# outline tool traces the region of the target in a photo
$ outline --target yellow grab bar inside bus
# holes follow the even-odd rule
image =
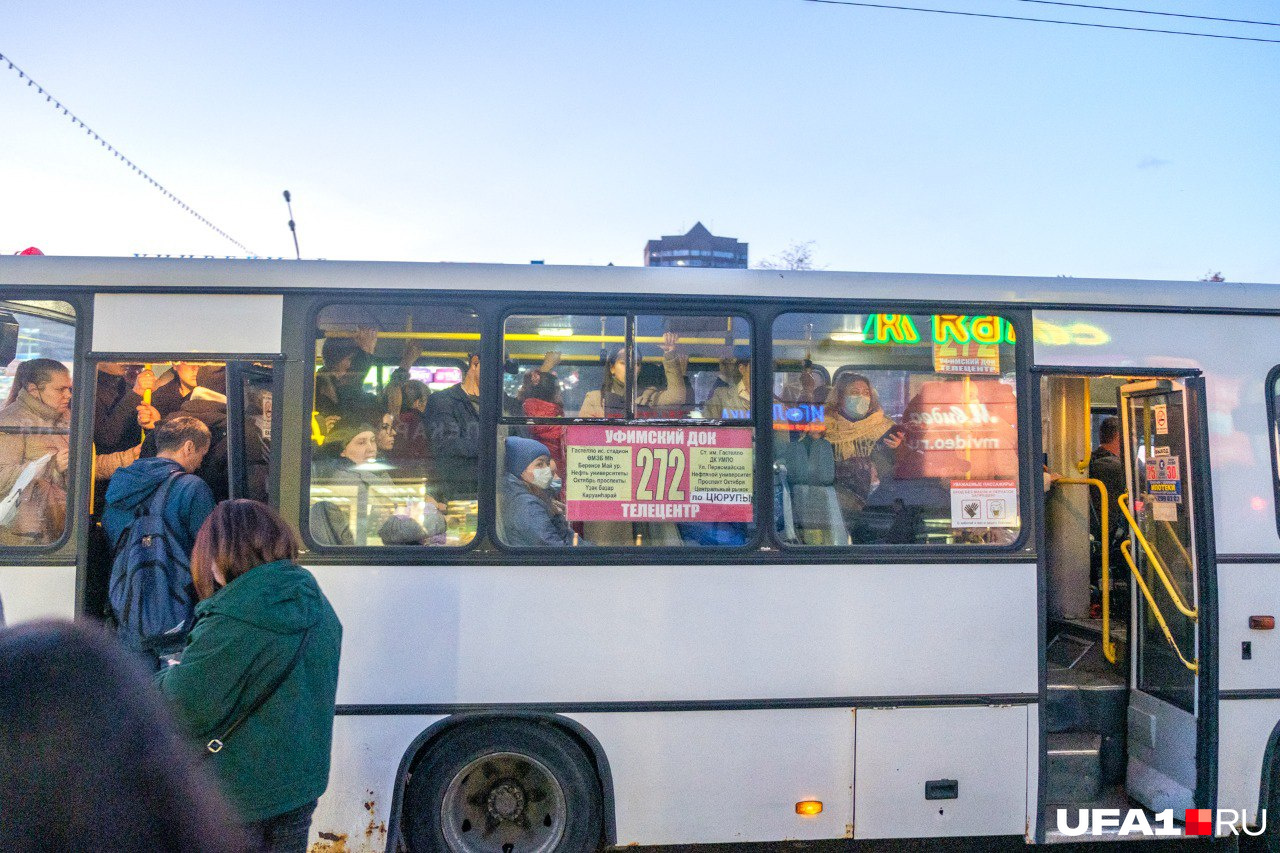
[[[1117,498],[1117,503],[1135,537],[1143,549],[1175,606],[1181,613],[1191,619],[1198,619],[1197,611],[1188,607],[1177,590],[1168,574],[1167,569],[1138,527],[1136,522],[1127,505],[1128,494],[1126,492]],[[1133,568],[1136,576],[1137,569]]]
[[[1138,570],[1132,554],[1132,542],[1126,540],[1122,545],[1122,553],[1129,565],[1132,574],[1149,605],[1150,610],[1155,616],[1169,644],[1173,649],[1184,666],[1194,673],[1198,673],[1198,661],[1188,661],[1177,644],[1160,609],[1156,603],[1148,586]]]
[[[1110,629],[1110,589],[1109,552],[1108,542],[1103,540],[1101,550],[1100,584],[1101,592],[1102,626],[1102,649],[1105,657],[1112,664],[1117,663],[1117,650]],[[1081,478],[1061,477],[1053,482],[1060,484],[1069,484],[1089,486],[1098,489],[1100,496],[1100,529],[1105,537],[1109,535],[1109,519],[1108,512],[1109,498],[1107,488],[1101,480],[1093,478]]]

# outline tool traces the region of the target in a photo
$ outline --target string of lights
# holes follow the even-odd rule
[[[249,255],[256,254],[184,202],[108,142],[33,79],[10,58],[0,52],[0,61],[7,63],[8,69],[17,73],[19,79],[26,79],[28,87],[33,88],[55,109],[70,118],[71,122],[81,128],[111,154],[183,210]]]
[[[1230,40],[1274,44],[1280,44],[1280,39],[1272,39],[1256,37],[1141,27],[1055,19],[1050,19],[976,12],[864,2],[857,2],[853,0],[802,0],[805,2],[832,5],[940,14],[976,18],[1039,23],[1135,32]]]
[[[1137,14],[1141,14],[1189,19],[1263,26],[1280,26],[1280,22],[1273,22],[1197,15],[1171,12],[1120,7],[1113,7],[1071,2],[1063,0],[1019,0],[1025,2],[1047,5]]]

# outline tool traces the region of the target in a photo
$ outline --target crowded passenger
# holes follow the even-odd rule
[[[315,375],[315,410],[327,425],[338,418],[377,423],[382,412],[397,413],[400,407],[399,382],[391,383],[392,392],[382,396],[364,390],[365,377],[376,363],[377,329],[360,327],[349,337],[326,336],[321,346],[321,367]],[[407,337],[401,356],[398,375],[401,380],[407,379],[409,368],[422,353],[421,341]]]
[[[568,546],[574,545],[574,534],[567,521],[563,504],[553,496],[555,473],[549,449],[541,442],[511,435],[504,442],[504,474],[502,484],[502,506],[499,520],[504,543],[513,547]]]
[[[881,409],[878,396],[868,379],[860,374],[846,373],[836,377],[827,408],[825,437],[834,449],[836,491],[845,524],[855,541],[868,541],[874,538],[863,521],[862,514],[875,490],[893,477],[896,450],[903,443],[904,433]]]
[[[94,424],[94,515],[100,514],[109,480],[115,470],[130,464],[142,455],[144,431],[153,429],[162,417],[155,407],[143,402],[143,394],[154,388],[155,379],[151,371],[141,370],[130,384],[125,364],[102,362],[97,366]]]
[[[480,445],[479,397],[480,356],[472,353],[468,358],[468,368],[461,382],[444,390],[431,394],[425,405],[424,418],[427,427],[430,450],[428,461],[428,488],[436,499],[444,501],[475,500],[477,496]]]
[[[718,383],[703,408],[704,417],[711,419],[751,419],[751,381],[750,360],[746,358],[725,359],[721,367],[721,376],[729,381]]]
[[[192,556],[191,572],[199,599],[196,623],[179,662],[158,673],[157,684],[171,703],[182,731],[200,748],[256,849],[276,853],[305,853],[313,811],[328,784],[342,626],[313,576],[295,562],[300,551],[296,535],[273,508],[255,501],[241,499],[221,502],[201,529]]]
[[[430,393],[428,386],[419,380],[409,379],[400,386],[400,408],[395,440],[388,456],[402,466],[407,465],[421,468],[429,454],[428,432],[424,418],[424,414]]]
[[[366,515],[357,514],[355,531],[351,529],[346,512],[330,501],[322,501],[313,505],[311,511],[311,533],[321,545],[367,544],[369,531],[378,529],[389,514],[394,500],[394,488],[391,479],[376,463],[378,452],[377,428],[363,423],[349,424],[340,420],[330,431],[317,454],[313,469],[313,482],[355,487],[351,505],[365,507]]]
[[[419,522],[411,516],[403,514],[394,514],[385,521],[379,531],[379,537],[383,546],[410,545],[447,545],[447,525],[444,517],[431,501],[424,504],[423,522]]]
[[[98,853],[102,851],[147,851],[151,853],[257,853],[238,829],[235,814],[221,796],[207,764],[202,765],[181,739],[168,708],[126,651],[92,621],[36,622],[0,631],[0,849],[7,851],[60,851],[64,853]]]
[[[205,365],[181,361],[173,363],[167,375],[159,377],[151,396],[151,403],[163,418],[180,410],[188,401],[202,397],[206,400],[221,400],[225,405],[226,393],[226,374],[224,365]]]
[[[517,397],[523,414],[531,418],[564,418],[563,396],[559,380],[554,371],[561,359],[561,353],[553,351],[547,353],[540,368],[526,371]],[[528,427],[530,436],[547,447],[558,471],[565,471],[565,442],[566,427],[558,424],[533,424]]]
[[[179,647],[189,625],[180,633],[175,633],[168,645],[155,643],[144,634],[140,620],[144,615],[127,588],[129,567],[120,561],[120,550],[128,545],[125,535],[141,513],[158,514],[163,518],[165,535],[173,537],[174,552],[163,554],[171,563],[158,568],[172,574],[187,574],[190,554],[199,530],[215,505],[213,492],[204,480],[192,474],[199,469],[210,446],[211,436],[204,423],[189,415],[178,413],[162,421],[154,432],[156,457],[142,458],[115,472],[107,489],[102,524],[116,561],[112,571],[112,604],[122,641],[155,668],[163,656]],[[191,598],[186,610],[195,604]]]
[[[1090,489],[1091,512],[1090,521],[1091,533],[1099,549],[1097,557],[1091,561],[1091,582],[1095,588],[1099,585],[1101,573],[1101,548],[1107,548],[1109,556],[1109,563],[1113,571],[1123,564],[1122,544],[1127,538],[1126,521],[1116,505],[1117,499],[1127,491],[1127,478],[1121,454],[1121,426],[1119,417],[1109,415],[1100,424],[1098,430],[1099,443],[1090,456],[1088,474],[1090,478],[1099,480],[1105,485],[1108,499],[1108,531],[1101,531],[1101,497],[1097,490]]]
[[[8,503],[0,530],[0,545],[13,546],[42,545],[57,541],[65,527],[67,503],[67,471],[70,459],[69,437],[72,384],[70,372],[62,363],[51,359],[39,358],[19,363],[7,402],[0,409],[0,499]]]
[[[640,387],[640,359],[635,359],[633,367],[633,384],[635,395],[635,414],[640,417],[683,417],[686,413],[681,409],[688,404],[689,395],[685,380],[687,361],[677,350],[679,336],[673,332],[666,332],[661,347],[665,384],[661,388],[656,385]],[[583,418],[617,418],[626,416],[627,348],[619,347],[610,353],[606,361],[606,371],[601,388],[587,392],[578,415]]]
[[[325,337],[321,347],[322,366],[315,375],[315,409],[322,418],[372,419],[380,407],[377,397],[363,390],[364,379],[373,363],[378,331],[360,326],[352,337]]]

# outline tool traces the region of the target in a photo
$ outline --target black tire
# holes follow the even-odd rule
[[[441,736],[428,750],[412,772],[406,789],[403,822],[409,849],[415,853],[587,853],[601,848],[603,815],[601,785],[589,759],[579,744],[562,730],[548,723],[505,720],[459,726]]]

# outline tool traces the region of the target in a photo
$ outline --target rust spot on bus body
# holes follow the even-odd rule
[[[347,834],[339,833],[320,831],[318,840],[308,848],[308,853],[348,853],[347,843]]]

